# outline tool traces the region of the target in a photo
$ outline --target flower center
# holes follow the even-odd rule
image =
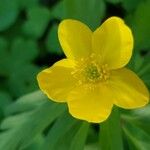
[[[101,65],[103,64],[99,64],[96,60],[95,62],[95,58],[94,60],[93,57],[89,57],[91,58],[83,59],[82,59],[76,63],[76,65],[75,69],[72,73],[73,77],[77,79],[78,80],[78,84],[84,84],[89,83],[93,85],[97,83],[107,81],[107,79],[108,79],[110,75],[110,71],[107,64]]]
[[[86,66],[84,70],[84,74],[86,79],[89,81],[94,81],[95,82],[99,80],[101,76],[101,73],[97,65],[93,64],[89,64],[91,65]]]

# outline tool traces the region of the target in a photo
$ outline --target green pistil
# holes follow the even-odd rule
[[[100,73],[97,66],[93,64],[90,65],[85,68],[85,74],[87,79],[93,81],[95,81],[99,79],[100,77]]]

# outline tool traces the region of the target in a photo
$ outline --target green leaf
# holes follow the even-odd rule
[[[12,70],[11,74],[9,75],[9,79],[7,80],[7,84],[11,94],[15,96],[16,97],[20,96],[21,95],[26,94],[35,90],[38,89],[37,81],[36,77],[39,71],[39,68],[36,66],[31,64],[25,63],[17,65],[13,64],[14,66],[14,67]],[[13,70],[13,69],[14,69],[14,73]]]
[[[7,44],[8,44],[6,39],[2,37],[0,37],[0,55],[2,59],[4,55],[5,57],[5,49],[7,48]],[[1,59],[0,58],[0,60],[1,60]]]
[[[45,139],[44,135],[38,135],[33,141],[30,145],[25,148],[22,149],[24,150],[38,150],[38,149],[43,143]]]
[[[9,93],[2,91],[0,91],[0,123],[3,118],[4,116],[5,118],[5,109],[12,101],[12,99],[10,95],[9,94]]]
[[[5,38],[1,37],[0,38],[0,75],[5,76],[7,73],[8,67],[7,69],[8,65],[5,63],[9,60],[8,57],[5,56],[9,56],[9,54],[7,50],[8,44],[8,42]]]
[[[104,4],[103,0],[72,0],[73,1],[68,0],[64,0],[65,5],[66,15],[65,17],[68,18],[78,19],[82,21],[88,25],[93,29],[97,28],[100,24],[103,17],[104,17],[105,11],[105,2]]]
[[[64,0],[61,0],[58,2],[57,3],[55,6],[55,7],[52,8],[52,14],[53,18],[55,18],[61,20],[65,18],[65,9]]]
[[[93,144],[91,145],[95,144],[95,140],[98,144],[99,138],[99,131],[98,133],[96,129],[95,131],[95,126],[90,126],[89,129],[88,137],[87,138],[87,143],[89,144]]]
[[[70,128],[71,129],[67,131],[64,135],[64,136],[61,137],[57,143],[56,147],[55,145],[55,150],[70,150],[70,147],[73,140],[76,135],[76,134],[82,125],[82,122],[78,120],[75,121],[77,121],[76,124],[75,124]],[[60,146],[61,144],[61,148]]]
[[[7,84],[11,94],[17,97],[19,96],[27,93],[33,91],[38,88],[37,83],[36,77],[39,71],[39,68],[37,66],[30,64],[27,63],[19,64],[18,65],[14,63],[14,64],[11,65],[13,66],[11,70],[8,71],[11,71],[9,75],[9,77],[7,81]]]
[[[46,46],[49,52],[57,54],[61,54],[64,52],[62,52],[60,44],[59,45],[58,35],[57,30],[58,32],[58,25],[56,24],[54,24],[51,28],[47,37],[46,42]]]
[[[70,150],[83,150],[85,146],[85,142],[88,134],[89,127],[89,123],[85,122],[84,121],[76,134],[72,140]]]
[[[142,65],[140,72],[139,70],[139,74],[141,77],[145,82],[149,89],[150,89],[150,80],[149,76],[150,72],[150,60],[149,62],[150,55],[148,54],[147,54],[144,59],[143,67]]]
[[[29,9],[34,7],[38,7],[36,6],[40,5],[39,0],[18,0],[19,6],[23,9]]]
[[[51,129],[49,131],[45,140],[43,144],[39,149],[40,150],[42,149],[47,150],[56,150],[56,147],[58,142],[62,137],[65,138],[64,134],[65,135],[68,131],[70,131],[71,128],[72,130],[74,126],[77,125],[78,121],[70,116],[71,115],[65,114],[63,114],[55,123]]]
[[[150,22],[149,17],[150,19],[150,2],[149,0],[147,1],[142,1],[138,6],[136,10],[133,15],[128,18],[128,21],[131,26],[133,30],[133,32],[135,39],[135,49],[141,50],[142,49],[149,49],[150,47],[150,29],[149,31]]]
[[[85,146],[84,150],[101,150],[98,146],[98,144],[96,143],[92,144],[89,144]]]
[[[115,4],[123,1],[124,0],[105,0],[105,1]]]
[[[1,20],[0,27],[0,31],[3,31],[7,29],[14,24],[18,16],[19,12],[18,6],[16,0],[1,0],[0,3],[0,22]]]
[[[150,89],[150,80],[149,76],[150,72],[150,66],[149,55],[141,56],[139,53],[139,51],[135,51],[137,52],[133,55],[131,60],[129,64],[128,63],[128,67],[139,75],[141,79],[145,82],[145,83]]]
[[[8,48],[6,40],[1,38],[0,42],[1,44],[2,50],[0,50],[1,57],[3,57],[0,60],[0,75],[8,79],[4,82],[7,84],[7,89],[10,89],[10,93],[14,96],[17,97],[19,96],[35,90],[36,88],[37,90],[37,84],[36,76],[39,71],[39,67],[38,67],[35,65],[33,65],[32,61],[37,57],[39,52],[38,49],[36,42],[34,40],[30,40],[19,37],[13,39],[11,46],[9,46],[9,51]]]
[[[17,114],[25,112],[31,111],[38,108],[42,105],[47,101],[47,98],[40,92],[42,91],[36,91],[38,92],[34,92],[23,96],[18,99],[16,100],[18,101],[16,101],[6,108],[5,113],[8,117],[9,116],[13,114]],[[50,102],[51,104],[51,101]]]
[[[45,128],[46,128],[59,116],[64,112],[66,108],[65,109],[64,105],[58,104],[48,101],[46,97],[40,92],[35,92],[21,98],[17,101],[26,101],[26,104],[30,103],[31,104],[30,100],[33,99],[38,100],[32,102],[35,103],[43,100],[43,102],[39,105],[35,105],[35,108],[28,111],[25,111],[21,113],[17,113],[17,109],[14,109],[15,108],[15,104],[13,104],[13,110],[11,112],[11,116],[7,117],[2,123],[1,126],[1,130],[3,131],[0,135],[0,149],[10,150],[22,149],[32,143],[35,138],[39,135],[44,132]],[[16,108],[20,109],[18,103],[16,107]],[[7,108],[11,110],[11,105]]]
[[[135,124],[139,127],[144,131],[149,134],[150,137],[150,127],[149,129],[150,120],[149,115],[150,117],[150,105],[146,105],[148,106],[141,108],[130,111],[127,113],[122,114],[122,119],[133,124]]]
[[[36,42],[32,40],[26,40],[20,37],[17,38],[16,37],[11,46],[11,50],[12,56],[10,57],[14,60],[17,60],[18,63],[23,62],[21,61],[28,62],[29,62],[33,60],[37,57],[38,53],[38,48]]]
[[[140,3],[141,2],[143,1],[141,0],[132,0],[132,3],[131,0],[122,0],[122,4],[125,9],[129,12],[133,12]]]
[[[128,122],[125,122],[124,127],[123,129],[128,141],[131,145],[129,146],[133,146],[130,148],[133,150],[146,150],[150,149],[150,145],[149,140],[150,142],[150,136],[140,128],[139,128],[136,126]]]
[[[12,102],[12,100],[11,96],[7,93],[3,91],[0,91],[0,109],[2,109],[4,111],[7,106]]]
[[[100,145],[102,150],[123,150],[123,144],[121,130],[121,125],[119,111],[117,108],[114,108],[112,114],[111,112],[111,116],[104,122],[100,124]]]
[[[144,57],[141,56],[139,52],[136,51],[136,53],[133,53],[133,55],[128,65],[129,68],[139,74],[139,73],[141,70],[143,66],[144,62]]]
[[[23,26],[23,33],[28,36],[30,37],[37,38],[41,37],[45,30],[47,26],[49,21],[50,21],[51,17],[50,11],[46,8],[42,7],[32,7],[34,8],[30,8],[27,13],[28,20],[27,20]]]
[[[79,20],[83,22],[89,26],[93,29],[97,28],[100,24],[104,16],[105,12],[105,4],[103,0],[69,0],[65,0],[61,2],[60,2],[53,11],[54,16],[55,16],[62,19],[69,18],[75,19]]]
[[[140,69],[139,70],[138,74],[141,76],[144,76],[149,74],[150,72],[150,66],[149,55],[148,55],[144,57],[143,58],[143,63]],[[136,63],[137,63],[137,62],[136,61]]]

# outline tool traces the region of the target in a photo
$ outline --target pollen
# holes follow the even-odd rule
[[[108,80],[110,76],[110,71],[107,64],[99,64],[99,63],[95,61],[94,55],[93,54],[90,58],[82,59],[77,63],[75,69],[72,73],[73,77],[77,79],[78,80],[77,84],[79,85],[89,83],[92,85],[93,85],[100,82],[104,82]]]
[[[108,80],[110,76],[110,71],[107,64],[103,65],[91,64],[86,67],[85,68],[85,72],[84,74],[87,81],[90,82],[94,83],[99,82],[103,82]]]
[[[95,82],[99,80],[100,80],[101,76],[101,73],[98,66],[94,64],[89,64],[91,65],[86,66],[84,70],[84,74],[86,79],[89,81],[91,81]]]

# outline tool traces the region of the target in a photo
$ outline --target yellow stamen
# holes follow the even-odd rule
[[[108,65],[107,64],[103,65],[100,65],[98,62],[94,61],[95,59],[93,55],[88,58],[84,59],[83,58],[79,61],[77,62],[76,67],[74,72],[72,72],[73,77],[74,77],[79,81],[78,84],[79,85],[86,83],[96,84],[97,83],[105,81],[109,78],[110,73],[108,67]]]

